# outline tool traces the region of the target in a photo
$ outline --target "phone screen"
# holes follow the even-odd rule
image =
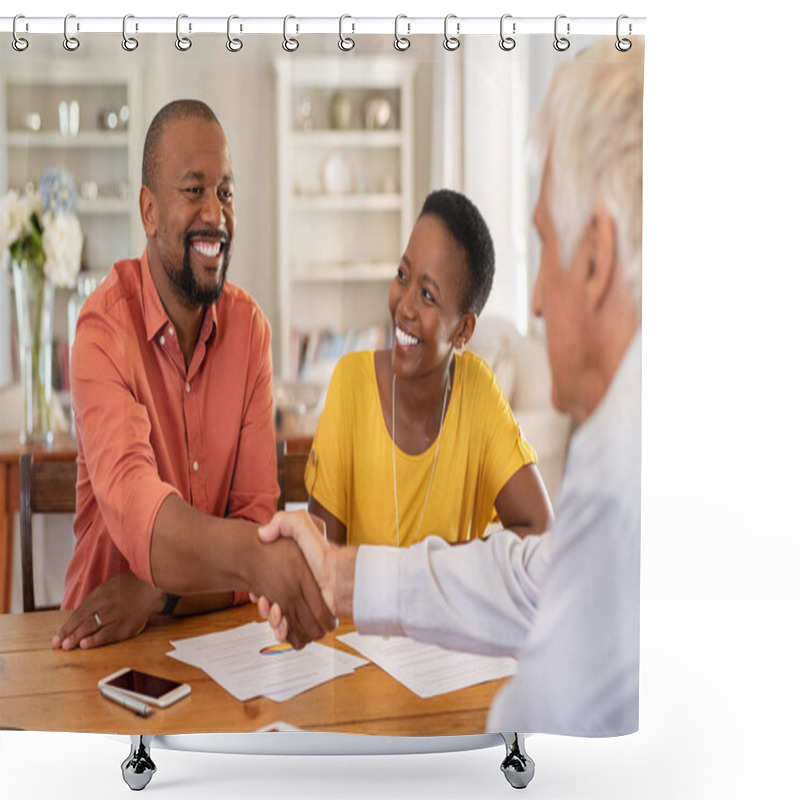
[[[180,686],[178,682],[153,675],[133,670],[128,670],[115,678],[106,682],[106,685],[116,687],[123,690],[158,699]]]

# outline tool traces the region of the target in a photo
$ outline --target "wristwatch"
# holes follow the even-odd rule
[[[159,613],[159,615],[172,615],[177,604],[182,597],[179,595],[168,593],[166,597],[165,603],[162,609]]]

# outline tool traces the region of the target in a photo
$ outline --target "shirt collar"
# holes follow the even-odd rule
[[[147,249],[145,248],[140,260],[142,281],[143,307],[146,333],[148,340],[153,340],[170,320],[165,310],[158,293],[150,270]],[[216,330],[218,317],[215,303],[206,309],[198,340],[200,342],[207,342]]]

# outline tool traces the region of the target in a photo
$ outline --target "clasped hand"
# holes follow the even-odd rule
[[[325,540],[325,528],[322,520],[304,511],[297,512],[278,512],[267,525],[260,527],[258,534],[260,539],[264,544],[274,542],[281,537],[292,538],[300,549],[319,587],[325,602],[334,617],[338,616],[335,599],[335,555],[337,548]],[[257,597],[251,594],[251,600],[257,602],[260,615],[269,621],[278,639],[283,642],[293,639],[293,632],[286,615],[278,602],[270,602],[265,596]]]

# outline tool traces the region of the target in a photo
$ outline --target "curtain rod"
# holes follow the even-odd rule
[[[446,21],[444,17],[366,17],[345,15],[341,17],[208,17],[185,15],[178,17],[138,17],[128,14],[125,24],[127,35],[147,33],[176,33],[179,26],[181,35],[204,34],[285,34],[296,36],[306,34],[380,34],[408,36],[433,34],[453,36],[481,34],[499,34],[501,30],[501,17],[459,17],[451,14]],[[19,15],[16,19],[17,35],[36,34],[62,34],[72,36],[86,34],[123,32],[123,17],[86,17],[75,15],[64,17],[40,17]],[[621,23],[614,17],[602,18],[574,17],[559,15],[557,23],[559,35],[616,35],[620,23],[619,33],[624,36],[645,34],[645,18],[621,16]],[[504,15],[502,26],[503,34],[509,36],[539,33],[554,33],[555,17],[518,17]],[[13,33],[15,17],[0,17],[0,32]]]

